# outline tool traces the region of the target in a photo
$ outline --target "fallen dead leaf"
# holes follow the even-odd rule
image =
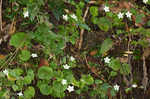
[[[90,52],[90,55],[93,56],[97,54],[97,50],[94,50]]]
[[[1,54],[0,55],[0,59],[5,59],[6,56]]]
[[[45,66],[49,66],[48,60],[47,60],[43,58],[42,59],[41,57],[40,62],[38,66],[39,67]]]

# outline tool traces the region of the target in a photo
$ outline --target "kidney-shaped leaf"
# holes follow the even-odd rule
[[[42,84],[38,87],[40,88],[40,92],[44,95],[49,95],[51,92],[51,87],[47,84]]]
[[[24,92],[24,95],[25,99],[30,99],[34,97],[35,93],[35,89],[33,87],[29,86]]]
[[[25,40],[26,34],[24,32],[20,32],[15,34],[11,37],[9,44],[17,48],[20,47],[21,47],[25,44],[22,42]]]
[[[120,61],[117,59],[112,59],[112,60],[109,65],[109,67],[111,67],[114,71],[118,71],[121,67]]]
[[[111,21],[107,18],[105,17],[101,17],[99,20],[98,25],[100,29],[106,32],[110,29],[112,25]]]
[[[48,80],[52,78],[53,74],[53,70],[49,67],[43,66],[44,67],[40,67],[38,71],[38,76],[40,79],[44,79]]]
[[[30,55],[31,56],[29,51],[27,50],[22,50],[20,56],[19,54],[19,58],[23,61],[28,61],[30,59]]]

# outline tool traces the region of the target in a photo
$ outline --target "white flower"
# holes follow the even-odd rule
[[[116,84],[114,87],[114,90],[119,91],[119,88],[120,86]]]
[[[63,15],[63,19],[66,21],[68,21],[68,15]]]
[[[23,94],[24,93],[20,92],[16,94],[19,96],[23,96]]]
[[[61,81],[62,85],[63,85],[67,84],[67,80],[64,79]]]
[[[67,64],[63,65],[64,69],[69,69],[71,67]]]
[[[109,12],[110,11],[108,6],[105,6],[104,9],[105,12]]]
[[[24,18],[29,17],[29,12],[27,11],[25,11],[23,12]]]
[[[135,84],[133,84],[132,87],[135,88],[138,86]]]
[[[70,17],[77,21],[77,16],[75,14],[71,14]]]
[[[70,58],[71,61],[74,61],[75,59],[72,55]]]
[[[35,53],[32,53],[31,56],[34,58],[39,56]]]
[[[9,73],[7,69],[6,68],[3,72],[4,74],[8,76],[8,72]]]
[[[106,57],[107,58],[104,58],[105,63],[110,63],[110,58]]]
[[[132,13],[130,13],[129,10],[126,14],[127,17],[130,18],[131,18]]]
[[[70,86],[70,84],[67,89],[69,92],[75,91],[74,90],[74,86]]]
[[[147,0],[143,0],[143,4],[144,2],[145,4],[149,1]]]
[[[123,18],[124,13],[119,12],[118,17],[119,19]]]

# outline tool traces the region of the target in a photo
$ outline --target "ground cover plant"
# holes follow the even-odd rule
[[[150,56],[150,0],[0,0],[0,99],[149,99],[150,93],[150,87],[149,78],[150,70],[149,66]]]

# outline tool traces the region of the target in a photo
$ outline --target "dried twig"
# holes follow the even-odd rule
[[[147,70],[145,59],[145,56],[143,56],[143,74],[144,78],[143,76],[142,84],[144,88],[144,90],[146,90],[148,83]]]
[[[131,36],[132,36],[129,32],[128,38],[129,36],[128,45],[128,51],[130,51],[130,43],[132,40]],[[128,63],[130,66],[132,72],[132,70],[131,57],[131,56],[132,55],[128,55]],[[130,83],[132,83],[133,79],[133,75],[131,71],[130,76]]]
[[[92,4],[96,4],[98,2],[96,1],[90,1],[87,3]]]
[[[79,45],[78,49],[80,50],[82,46],[83,39],[83,35],[85,30],[83,29],[81,29],[80,36]],[[85,19],[87,15],[89,10],[89,6],[87,6],[86,10],[83,17],[83,21],[85,22]]]
[[[2,28],[2,0],[0,0],[0,33],[1,33],[3,29]]]

